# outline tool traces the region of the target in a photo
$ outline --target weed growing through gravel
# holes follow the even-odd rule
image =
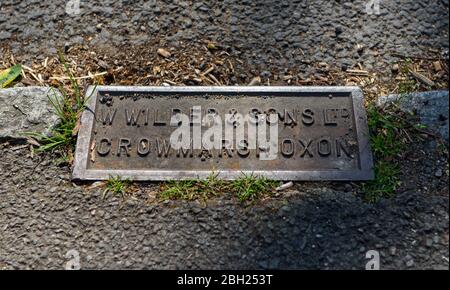
[[[231,185],[236,195],[241,202],[249,200],[251,201],[273,193],[276,186],[278,186],[278,182],[273,180],[268,179],[264,177],[256,177],[253,175],[243,175],[243,176],[232,182]]]
[[[382,197],[392,197],[400,184],[399,176],[400,170],[398,163],[396,160],[400,158],[405,149],[407,144],[412,141],[412,136],[416,139],[420,139],[417,130],[424,128],[419,124],[413,125],[413,121],[408,120],[409,116],[404,116],[405,114],[395,109],[395,104],[381,108],[371,104],[367,110],[369,130],[371,134],[370,139],[375,161],[375,179],[363,184],[362,188],[365,194],[365,198],[370,202],[375,202]]]
[[[51,94],[47,96],[51,104],[60,120],[59,124],[54,128],[49,136],[36,133],[32,133],[26,134],[37,139],[41,146],[36,150],[40,152],[59,150],[59,153],[68,161],[70,161],[75,147],[76,140],[76,136],[78,132],[79,121],[82,113],[86,107],[86,103],[90,97],[84,99],[77,81],[68,66],[62,53],[59,53],[59,58],[64,67],[64,69],[70,80],[72,93],[70,93],[62,86],[59,87],[62,97],[58,97],[54,89],[51,89]]]
[[[413,63],[412,59],[406,58],[400,65],[400,70],[401,76],[405,79],[398,83],[398,94],[403,95],[411,93],[415,91],[419,91],[420,85],[414,78],[410,78],[409,75],[410,67]]]
[[[218,175],[213,173],[210,176],[203,180],[199,179],[192,179],[177,181],[168,181],[162,184],[159,195],[163,200],[170,199],[194,200],[199,199],[205,200],[208,198],[216,196],[224,192],[232,192],[241,202],[254,200],[270,194],[273,192],[275,187],[278,186],[278,182],[261,177],[257,177],[252,175],[244,175],[236,180],[232,181],[225,181],[218,178]]]
[[[402,95],[411,93],[412,92],[417,91],[417,89],[418,85],[416,81],[412,80],[407,80],[400,82],[398,85],[398,94]]]
[[[111,193],[115,195],[119,195],[123,198],[125,198],[125,196],[129,189],[131,185],[131,181],[128,179],[123,179],[119,176],[113,177],[115,176],[110,176],[108,180],[106,182],[106,187],[103,193],[103,198],[106,198],[107,193]]]
[[[159,194],[160,197],[165,200],[168,199],[179,199],[190,200],[201,199],[206,200],[207,198],[215,196],[223,190],[225,185],[225,182],[217,178],[217,174],[212,174],[204,180],[198,179],[189,179],[177,181],[167,181],[161,185],[161,190]]]

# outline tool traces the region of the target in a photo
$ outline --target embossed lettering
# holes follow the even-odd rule
[[[314,113],[311,109],[307,108],[303,110],[302,115],[302,123],[305,125],[309,126],[313,124],[314,124]]]
[[[154,112],[154,126],[165,126],[166,124],[166,122],[161,119],[163,118],[160,118],[159,111],[157,108]]]
[[[141,113],[141,110],[137,110],[137,114],[133,108],[130,113],[128,109],[125,109],[125,113],[126,117],[127,125],[135,126],[136,125]]]
[[[164,140],[161,141],[158,137],[156,140],[157,149],[158,153],[158,157],[163,157],[161,156],[167,157],[169,156],[170,150],[171,148],[169,143]]]
[[[336,153],[337,157],[342,157],[341,150],[347,155],[347,157],[353,158],[354,157],[350,152],[350,150],[344,140],[336,140]]]
[[[139,156],[147,156],[150,152],[150,141],[146,138],[141,138],[138,143],[137,150]]]
[[[247,157],[249,155],[250,151],[248,147],[248,141],[244,139],[245,140],[240,140],[239,144],[237,144],[237,152],[239,156],[243,157]]]
[[[293,127],[294,126],[297,124],[297,121],[294,116],[294,111],[291,112],[285,109],[285,119],[284,123],[285,125]]]
[[[337,116],[336,113],[337,109],[325,109],[323,110],[324,118],[324,125],[327,126],[336,126],[337,124],[336,120]]]
[[[104,125],[109,124],[107,125],[112,125],[114,119],[116,114],[117,109],[114,109],[111,113],[111,111],[109,108],[106,113],[105,110],[101,110],[101,121],[103,124]]]
[[[125,151],[126,156],[129,157],[130,155],[130,154],[129,150],[131,146],[131,142],[130,139],[126,138],[120,138],[119,144],[117,152],[117,156],[121,157],[122,151]]]
[[[312,140],[307,141],[306,143],[301,140],[299,140],[300,143],[303,148],[303,149],[300,154],[300,157],[304,157],[307,153],[309,157],[313,157],[313,155],[310,150],[310,147],[312,143]]]
[[[111,150],[111,140],[108,138],[102,138],[99,143],[97,147],[97,153],[101,156],[105,156],[109,154]]]
[[[294,153],[294,141],[291,139],[283,139],[281,143],[281,152],[283,156],[287,157],[291,157]]]
[[[319,155],[324,156],[329,156],[331,153],[331,143],[329,139],[327,138],[323,138],[318,141],[318,151]]]

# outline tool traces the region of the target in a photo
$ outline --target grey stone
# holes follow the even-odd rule
[[[407,261],[406,264],[407,267],[410,268],[414,266],[414,261],[415,260],[411,259]]]
[[[395,256],[397,252],[397,248],[395,246],[391,246],[389,249],[390,254],[393,256]]]
[[[61,101],[62,96],[58,90],[54,90],[47,87],[16,87],[8,89],[0,89],[0,139],[23,138],[25,132],[34,132],[47,135],[50,133],[52,128],[58,124],[59,119],[49,99]]]
[[[440,134],[447,143],[449,142],[449,91],[430,91],[428,92],[420,92],[403,95],[392,95],[380,97],[378,100],[378,105],[382,105],[394,102],[398,104],[401,109],[407,112],[413,113],[418,115],[422,124],[427,126],[427,130],[431,130]]]
[[[1,31],[0,34],[0,40],[5,40],[10,38],[11,37],[11,33],[10,33],[6,31]]]

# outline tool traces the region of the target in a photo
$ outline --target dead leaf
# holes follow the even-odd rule
[[[428,86],[434,86],[435,84],[434,82],[422,74],[411,69],[409,69],[409,71],[415,78],[423,83]]]
[[[434,63],[433,61],[433,66],[435,71],[438,72],[442,70],[442,66],[440,61],[435,61]]]
[[[77,136],[79,130],[81,125],[81,120],[79,117],[75,126],[72,131],[72,135],[73,137]]]
[[[168,58],[171,56],[171,53],[168,51],[162,48],[159,48],[157,51],[158,54],[163,57]]]
[[[260,84],[261,83],[261,79],[258,75],[258,77],[254,77],[248,85],[249,86],[255,86]]]

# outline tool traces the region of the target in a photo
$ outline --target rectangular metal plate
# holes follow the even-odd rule
[[[357,87],[116,87],[101,86],[88,88],[87,96],[91,96],[82,117],[77,142],[73,178],[84,180],[100,180],[115,176],[137,180],[160,180],[194,178],[204,178],[214,172],[224,179],[234,179],[245,173],[281,180],[368,180],[373,178],[373,164],[368,135],[367,123],[362,91]],[[258,149],[238,154],[235,144],[231,150],[213,150],[208,151],[197,149],[181,151],[169,147],[169,139],[175,128],[170,125],[171,116],[181,112],[191,117],[193,106],[200,106],[203,113],[214,111],[222,118],[233,110],[244,115],[251,112],[275,113],[279,116],[278,131],[278,142],[279,148],[276,158],[269,160],[261,160]]]

